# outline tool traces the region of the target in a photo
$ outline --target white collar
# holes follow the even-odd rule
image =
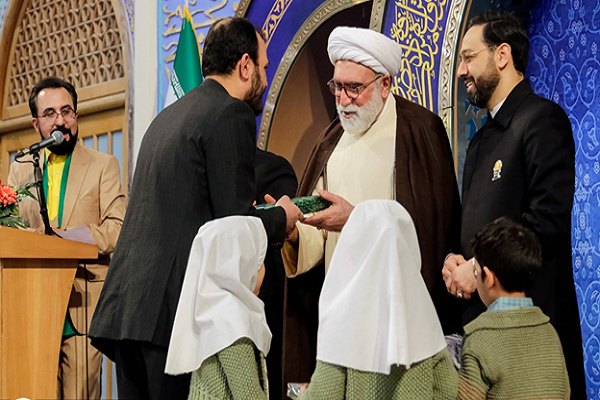
[[[495,118],[496,115],[506,100],[506,98],[504,98],[501,102],[496,105],[492,110],[489,110],[490,114],[493,120],[494,117]]]

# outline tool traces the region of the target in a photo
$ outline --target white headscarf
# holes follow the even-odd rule
[[[329,363],[363,371],[389,374],[391,365],[402,365],[409,367],[414,363],[433,356],[446,346],[441,326],[431,299],[420,273],[421,263],[419,247],[416,231],[410,215],[399,203],[389,200],[369,200],[357,205],[343,228],[329,267],[320,296],[317,359]]]
[[[165,372],[174,375],[193,371],[199,368],[203,361],[243,337],[251,339],[259,350],[267,354],[270,346],[271,334],[266,322],[263,302],[253,293],[257,280],[257,272],[264,260],[267,247],[267,236],[261,220],[255,217],[232,216],[208,222],[201,227],[192,245],[168,350]]]
[[[402,57],[402,51],[399,44],[382,34],[369,29],[349,27],[337,27],[330,34],[327,48],[330,60],[334,65],[339,60],[347,60],[359,63],[371,69],[377,73],[388,74],[393,77],[397,75],[401,67]]]

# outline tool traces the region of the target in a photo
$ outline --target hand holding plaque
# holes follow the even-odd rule
[[[298,197],[291,199],[291,202],[297,206],[302,212],[304,214],[314,213],[326,209],[333,204],[319,195],[312,196]],[[254,206],[258,210],[262,210],[271,208],[275,206],[275,204],[263,204]]]
[[[324,199],[332,203],[330,207],[311,216],[302,221],[305,224],[324,229],[328,231],[333,231],[337,232],[341,231],[354,208],[355,207],[342,197],[324,190],[319,190],[319,195]]]

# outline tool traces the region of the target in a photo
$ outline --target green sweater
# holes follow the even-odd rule
[[[458,399],[568,399],[570,395],[570,387],[562,349],[557,333],[549,322],[549,318],[537,307],[528,307],[504,311],[486,311],[465,327],[461,367],[459,374],[459,392]]]
[[[198,370],[192,373],[188,400],[267,400],[267,390],[266,371],[264,367],[264,357],[256,348],[253,342],[247,338],[243,338],[204,361]]]
[[[444,349],[434,356],[412,365],[409,369],[396,365],[392,367],[389,375],[370,372],[365,372],[318,361],[308,389],[298,398],[302,400],[394,400],[405,399],[434,400],[455,399],[457,392],[457,374],[450,355],[447,349]]]

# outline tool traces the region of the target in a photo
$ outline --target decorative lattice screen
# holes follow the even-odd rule
[[[69,81],[78,89],[107,82],[124,77],[124,69],[120,35],[114,11],[110,0],[99,0],[92,3],[85,0],[32,0],[24,14],[23,19],[17,32],[17,39],[13,61],[10,67],[8,107],[27,103],[29,93],[36,82],[47,76],[56,76]]]

